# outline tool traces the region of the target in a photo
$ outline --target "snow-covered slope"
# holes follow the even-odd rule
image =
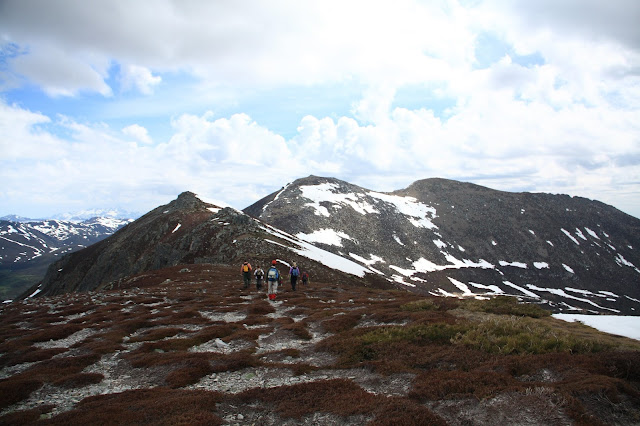
[[[371,272],[412,290],[441,295],[472,296],[508,294],[551,305],[558,311],[587,310],[601,312],[638,314],[640,306],[640,221],[602,203],[581,198],[559,195],[501,192],[475,185],[440,179],[418,181],[406,189],[390,193],[376,192],[334,179],[311,176],[294,182],[247,208],[245,212],[316,245],[358,263]]]
[[[58,254],[70,252],[90,245],[107,237],[132,220],[119,219],[98,217],[78,223],[66,221],[52,220],[24,222],[0,221],[0,266],[33,260],[47,254]]]

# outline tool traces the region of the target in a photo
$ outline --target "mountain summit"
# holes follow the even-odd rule
[[[332,178],[311,176],[295,181],[244,210],[248,214],[338,255],[346,257],[360,264],[373,274],[412,290],[425,293],[460,296],[509,294],[541,303],[548,303],[557,311],[580,309],[601,312],[637,314],[640,307],[640,251],[640,220],[602,203],[578,197],[533,193],[513,193],[498,191],[472,184],[442,179],[420,180],[401,190],[389,193],[376,192]]]

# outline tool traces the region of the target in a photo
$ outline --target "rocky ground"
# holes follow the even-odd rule
[[[529,309],[520,305],[422,297],[412,294],[315,282],[294,292],[285,283],[276,302],[268,301],[263,291],[244,290],[236,269],[206,265],[187,265],[144,274],[122,283],[119,290],[35,299],[4,305],[0,312],[0,424],[307,424],[311,425],[358,424],[640,424],[640,343],[620,337],[605,335],[581,325],[555,321],[538,308]]]

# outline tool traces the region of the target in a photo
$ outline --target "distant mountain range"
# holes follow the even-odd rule
[[[82,222],[96,218],[108,218],[126,220],[135,219],[141,216],[141,214],[135,212],[131,212],[119,209],[90,209],[73,212],[69,212],[56,214],[46,218],[39,218],[35,219],[16,215],[9,215],[0,217],[0,220],[16,222],[42,222],[48,220],[55,220],[71,222]]]
[[[102,241],[58,260],[50,268],[41,286],[31,289],[31,294],[55,295],[67,292],[114,288],[148,271],[183,264],[205,263],[233,265],[245,260],[264,265],[275,257],[285,268],[293,259],[325,282],[396,287],[416,292],[443,296],[484,297],[505,294],[548,306],[555,311],[584,311],[635,314],[640,310],[640,221],[600,202],[562,195],[501,192],[471,184],[441,179],[429,179],[416,182],[405,189],[389,193],[374,192],[336,179],[311,176],[291,183],[247,208],[242,212],[205,203],[192,193],[184,193],[168,205],[159,207]]]
[[[26,288],[42,280],[49,264],[62,255],[87,247],[105,238],[133,220],[108,217],[95,217],[84,221],[38,220],[29,219],[12,216],[7,216],[0,221],[0,290],[5,298],[15,297]]]

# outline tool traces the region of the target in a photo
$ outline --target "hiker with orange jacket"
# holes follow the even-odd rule
[[[249,262],[245,261],[241,267],[241,273],[243,277],[244,285],[244,289],[248,289],[250,285],[252,277],[252,268]]]

